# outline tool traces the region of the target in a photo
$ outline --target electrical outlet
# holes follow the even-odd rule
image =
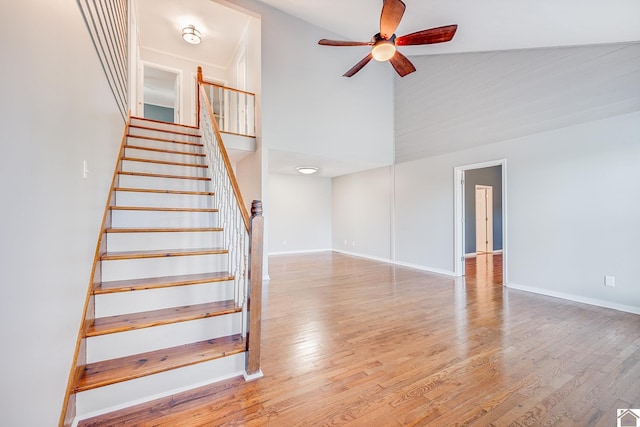
[[[88,168],[87,161],[85,160],[83,160],[83,179],[86,179],[89,171]]]
[[[283,246],[286,246],[287,245],[287,241],[285,240],[283,240]]]
[[[615,276],[604,276],[604,285],[608,287],[615,287]]]

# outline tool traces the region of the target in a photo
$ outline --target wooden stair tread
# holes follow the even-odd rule
[[[202,136],[201,135],[189,133],[187,132],[183,132],[172,130],[153,128],[155,127],[151,127],[136,125],[130,125],[129,128],[140,129],[141,129],[160,132],[176,134],[177,135],[182,135],[192,137],[200,138]]]
[[[122,292],[134,291],[179,286],[200,284],[233,280],[235,278],[228,272],[212,272],[206,273],[185,275],[123,280],[107,282],[102,283],[93,291],[94,295]]]
[[[127,144],[124,148],[139,150],[155,152],[169,154],[183,155],[187,156],[206,157],[206,154],[202,153],[195,153],[173,150],[163,149],[148,147],[133,145]]]
[[[175,190],[155,189],[141,188],[119,187],[115,187],[113,191],[134,192],[152,193],[163,194],[190,195],[212,196],[216,194],[213,192],[203,192],[193,191]]]
[[[160,174],[150,173],[136,172],[118,171],[118,174],[122,175],[135,176],[151,177],[160,178],[183,179],[192,180],[209,181],[212,179],[207,177],[187,176],[182,175]]]
[[[131,157],[122,157],[121,160],[124,161],[140,162],[174,166],[190,167],[203,168],[208,168],[208,165],[204,164],[185,163],[160,160],[139,158]]]
[[[240,334],[228,336],[135,355],[87,364],[82,371],[76,387],[75,391],[80,392],[112,384],[146,376],[223,357],[244,352],[247,344]]]
[[[173,212],[198,212],[213,213],[218,212],[218,209],[212,208],[202,208],[180,207],[156,207],[134,206],[110,206],[109,209],[114,210],[122,210],[145,211],[150,211]]]
[[[236,305],[234,300],[221,301],[197,304],[178,307],[174,307],[143,312],[125,314],[99,318],[95,319],[89,323],[86,332],[86,337],[91,337],[152,327],[187,321],[212,317],[240,312],[242,309]]]
[[[127,138],[132,138],[145,139],[160,142],[164,142],[177,144],[181,144],[191,146],[203,147],[204,145],[201,143],[182,141],[173,140],[165,138],[153,137],[142,135],[135,135],[127,134]]]
[[[170,249],[146,251],[131,251],[109,252],[104,253],[100,256],[100,260],[104,261],[113,260],[138,259],[147,258],[157,258],[181,256],[212,255],[210,254],[224,254],[228,253],[228,250],[221,248],[208,248],[204,249]]]
[[[152,233],[175,232],[219,232],[224,230],[223,228],[215,227],[188,228],[135,228],[109,228],[105,229],[105,233]]]

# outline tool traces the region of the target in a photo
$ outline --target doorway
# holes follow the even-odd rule
[[[484,254],[493,252],[493,222],[494,217],[493,212],[493,186],[475,184],[475,216],[476,254]]]
[[[507,283],[506,224],[506,159],[492,161],[456,167],[454,171],[455,181],[455,201],[454,254],[455,258],[454,269],[456,276],[465,276],[468,266],[484,262],[484,258],[490,259],[500,271],[502,276],[501,283]],[[474,267],[470,273],[478,270]]]
[[[172,70],[167,68],[145,63],[143,63],[143,110],[142,114],[144,118],[165,122],[174,123],[180,123],[181,115],[180,101],[181,71]]]

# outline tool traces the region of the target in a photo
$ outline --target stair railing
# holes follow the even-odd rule
[[[211,84],[202,80],[202,69],[198,67],[198,93],[199,123],[212,181],[212,190],[215,195],[225,246],[228,250],[229,272],[234,278],[234,301],[243,308],[243,336],[249,335],[247,341],[247,374],[250,379],[262,377],[259,364],[261,328],[261,306],[263,243],[262,206],[260,201],[253,201],[251,220],[243,200],[232,166],[230,162],[210,100],[206,90]]]
[[[245,91],[220,85],[212,82],[204,82],[208,98],[212,108],[214,120],[218,126],[219,130],[224,133],[230,133],[244,136],[255,137],[255,94]]]

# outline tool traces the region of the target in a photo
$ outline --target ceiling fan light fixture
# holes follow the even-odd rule
[[[302,174],[308,175],[316,173],[318,170],[318,168],[317,167],[307,166],[302,166],[296,168],[297,171]]]
[[[390,59],[395,55],[396,49],[395,43],[389,40],[379,40],[372,48],[371,54],[374,60],[381,61],[386,61]]]
[[[183,40],[190,44],[198,45],[201,41],[201,33],[196,29],[194,25],[189,25],[182,29],[182,36]]]

